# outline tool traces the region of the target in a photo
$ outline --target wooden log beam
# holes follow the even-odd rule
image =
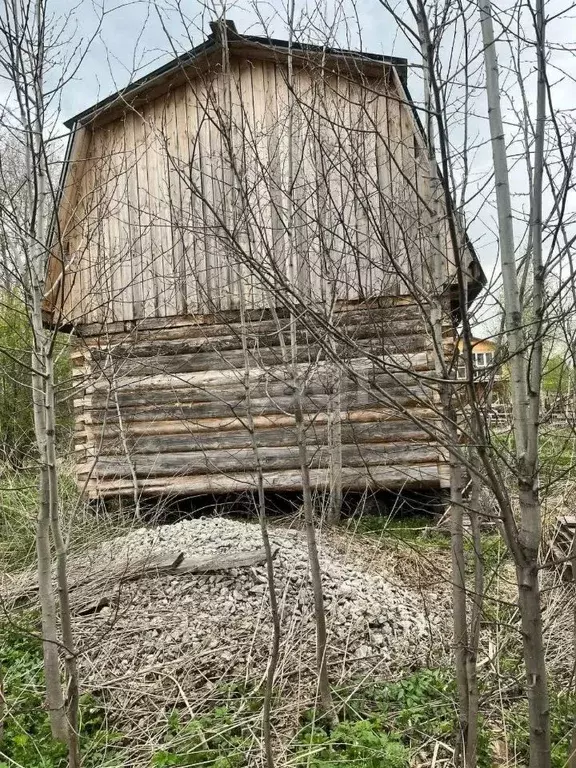
[[[395,490],[414,487],[440,487],[442,474],[438,463],[432,463],[405,467],[377,467],[364,469],[350,468],[343,468],[342,473],[343,486],[349,490],[357,491],[384,489]],[[170,497],[210,493],[240,493],[254,490],[257,486],[257,473],[242,473],[179,477],[175,478],[146,478],[138,481],[138,491],[143,495]],[[289,470],[278,472],[265,472],[263,477],[265,490],[284,492],[301,490],[302,484],[300,471]],[[133,483],[126,479],[104,480],[91,479],[88,489],[91,496],[109,497],[124,493],[133,493]],[[311,469],[310,478],[313,487],[320,489],[328,488],[329,479],[327,470]]]
[[[156,338],[159,332],[168,332],[204,335],[208,333],[212,336],[229,333],[230,324],[240,324],[240,313],[237,309],[225,312],[217,312],[210,314],[198,314],[186,316],[156,317],[144,318],[133,321],[112,321],[85,323],[79,326],[77,332],[91,343],[110,335],[123,334],[138,334],[142,339],[147,332]],[[357,324],[369,318],[374,318],[376,322],[389,323],[392,315],[397,320],[422,318],[425,310],[408,296],[386,296],[364,301],[338,301],[336,308],[336,322],[347,322]],[[277,322],[268,309],[249,309],[245,311],[246,323],[260,326],[269,323],[269,327],[277,329]],[[281,306],[275,309],[275,316],[280,319],[287,319],[287,312]]]
[[[128,436],[128,445],[130,450],[140,454],[150,453],[155,454],[196,450],[202,451],[239,449],[252,447],[249,430],[245,427],[241,429],[209,432],[186,432],[178,434],[145,435],[134,437]],[[425,443],[432,438],[407,420],[401,421],[356,423],[342,425],[342,444],[362,444],[369,443],[398,444]],[[296,429],[280,428],[261,428],[256,431],[255,436],[256,443],[259,448],[265,448],[286,445],[296,445]],[[326,424],[314,424],[309,426],[305,433],[306,445],[328,446],[328,433]],[[98,433],[93,437],[96,441],[94,449],[104,453],[115,453],[123,448],[117,432],[101,441]],[[85,453],[88,449],[86,443],[78,442],[77,453]],[[82,439],[82,435],[76,435],[77,442]]]
[[[94,353],[89,360],[83,361],[94,370],[108,375],[117,368],[120,376],[149,376],[224,370],[244,370],[244,353],[236,344],[235,348],[223,351],[218,350],[198,351],[192,353],[169,355],[159,354],[160,348],[154,356],[121,355],[114,357],[102,352]],[[385,360],[398,355],[422,353],[427,347],[426,335],[421,334],[396,338],[387,338],[385,342],[379,343],[375,340],[361,341],[346,354],[346,350],[339,350],[339,354],[344,361],[348,357],[356,358],[365,352]],[[283,350],[279,346],[251,349],[248,354],[250,366],[279,368],[284,366]],[[319,345],[312,343],[299,346],[297,353],[297,361],[302,364],[316,366],[324,351]]]
[[[219,333],[212,335],[213,326],[204,328],[204,335],[187,336],[187,328],[179,329],[178,336],[174,328],[168,335],[160,331],[156,334],[148,333],[142,338],[142,334],[122,335],[118,338],[113,336],[110,340],[100,339],[98,344],[85,343],[83,339],[76,343],[75,348],[72,354],[75,359],[88,356],[97,361],[105,360],[109,355],[116,359],[122,360],[126,358],[147,358],[159,355],[174,357],[185,354],[197,354],[201,352],[222,352],[241,349],[242,329],[238,327],[235,333],[233,328],[228,327],[228,334]],[[368,340],[385,340],[387,345],[394,344],[396,340],[402,339],[401,345],[411,344],[410,340],[417,336],[422,337],[427,332],[424,323],[416,320],[406,321],[393,321],[389,318],[386,324],[355,320],[343,327],[339,328],[341,334],[349,338],[349,342],[344,341],[338,342],[344,352],[350,344]],[[256,326],[246,332],[249,346],[252,350],[279,347],[281,341],[286,344],[290,343],[289,335],[267,322],[264,327]],[[314,342],[314,335],[307,331],[299,331],[297,335],[297,343],[308,346]]]
[[[259,453],[258,460],[252,448],[235,450],[189,451],[181,453],[133,454],[128,458],[120,453],[116,455],[101,455],[96,458],[96,463],[90,462],[78,466],[77,470],[80,475],[86,475],[93,471],[97,478],[114,478],[131,477],[133,472],[138,478],[161,477],[172,477],[237,472],[256,471],[259,463],[265,471],[275,471],[299,468],[298,446],[268,447]],[[390,444],[356,446],[352,445],[342,445],[342,461],[346,466],[360,468],[390,465],[399,466],[433,462],[439,460],[439,450],[435,443],[425,445],[412,445],[396,444],[392,450]],[[309,449],[309,464],[311,468],[327,467],[330,463],[327,448]]]
[[[149,392],[153,389],[184,389],[192,387],[205,388],[234,384],[241,386],[244,379],[244,369],[243,364],[237,369],[229,369],[208,370],[171,374],[152,372],[148,375],[134,375],[132,371],[119,372],[114,381],[114,387],[116,391],[128,390],[132,391],[145,390]],[[356,358],[349,361],[351,370],[369,379],[375,374],[386,373],[391,376],[402,375],[411,375],[415,378],[418,373],[434,376],[431,352],[422,351],[414,354],[401,355],[391,354],[382,359],[381,365],[365,358]],[[263,368],[256,365],[249,370],[248,380],[249,384],[289,380],[291,373],[285,366],[274,366]],[[93,375],[95,379],[93,384],[85,387],[88,394],[110,390],[110,380],[103,376],[97,379],[96,371],[76,369],[77,375]],[[319,377],[325,375],[327,367],[326,363],[320,361],[313,366],[313,377]],[[303,376],[311,373],[311,365],[307,362],[298,364],[298,372]]]
[[[181,397],[179,403],[172,392],[172,401],[160,403],[153,394],[147,404],[129,407],[124,404],[120,413],[111,409],[83,407],[79,414],[89,414],[89,419],[92,424],[114,424],[120,421],[125,425],[141,422],[152,423],[159,420],[166,421],[177,420],[192,421],[197,419],[212,418],[246,417],[248,413],[245,393],[237,390],[229,393],[212,393],[211,401],[196,403],[193,392],[189,398]],[[250,408],[253,416],[259,416],[289,413],[293,411],[294,399],[292,395],[272,397],[250,397]],[[355,389],[341,395],[341,407],[343,413],[363,407],[370,409],[379,408],[378,398],[372,393]],[[426,394],[422,387],[388,389],[386,394],[394,398],[395,402],[406,407],[410,406],[421,407],[426,403]],[[303,399],[302,406],[305,413],[319,413],[329,410],[332,396],[328,394],[306,394]]]
[[[73,613],[82,615],[110,604],[118,595],[122,584],[143,578],[213,573],[232,569],[252,567],[266,561],[266,551],[261,548],[256,550],[238,551],[199,556],[188,556],[183,552],[170,553],[153,551],[144,557],[134,559],[126,558],[112,558],[104,568],[87,569],[82,563],[71,563],[70,581],[69,586],[70,606]],[[37,576],[34,570],[18,575],[5,592],[4,599],[11,605],[34,596],[38,591]],[[277,551],[277,547],[273,552],[274,557]]]

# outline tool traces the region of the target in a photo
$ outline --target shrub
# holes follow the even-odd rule
[[[35,443],[33,413],[31,373],[30,369],[33,335],[29,317],[20,294],[17,290],[7,291],[0,292],[0,461],[18,469],[30,463],[35,454]],[[58,334],[56,339],[55,358],[55,373],[57,389],[60,393],[57,406],[57,418],[60,439],[64,440],[69,432],[72,421],[72,412],[68,390],[71,377],[71,369],[66,336]]]

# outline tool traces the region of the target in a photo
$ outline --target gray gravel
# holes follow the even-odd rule
[[[216,574],[149,577],[122,586],[116,604],[75,620],[81,648],[82,679],[87,688],[107,689],[119,708],[129,706],[144,697],[160,708],[179,698],[195,698],[224,678],[260,679],[266,668],[271,633],[265,565]],[[360,572],[326,544],[318,534],[329,637],[329,663],[333,682],[361,673],[387,674],[422,662],[441,635],[441,618],[424,610],[420,595],[382,576]],[[278,674],[279,681],[312,679],[315,662],[315,623],[305,535],[302,531],[271,528],[271,541],[278,549],[275,561],[276,588],[282,612],[282,650]],[[90,566],[100,568],[159,552],[184,552],[187,557],[261,548],[259,526],[220,518],[208,518],[137,530],[106,544],[89,555]]]

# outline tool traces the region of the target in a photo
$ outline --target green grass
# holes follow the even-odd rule
[[[434,530],[436,519],[432,517],[423,515],[413,515],[404,517],[398,516],[393,517],[382,515],[364,515],[352,523],[348,523],[349,527],[359,533],[371,535],[377,535],[382,538],[421,547],[438,547],[444,549],[450,548],[449,536],[441,532]]]
[[[0,624],[0,666],[3,676],[5,707],[3,715],[4,731],[0,746],[0,768],[13,768],[18,765],[27,768],[67,768],[66,746],[52,739],[47,715],[44,705],[45,694],[41,644],[38,635],[40,630],[38,617],[33,613],[17,615],[13,624],[5,620]],[[118,746],[122,737],[107,724],[105,711],[100,702],[92,696],[83,696],[81,702],[80,739],[84,768],[118,768],[125,764]]]
[[[35,563],[35,543],[36,521],[38,510],[38,481],[36,473],[11,470],[5,466],[0,475],[0,569],[7,571],[22,569]],[[79,496],[79,491],[72,471],[60,471],[59,476],[59,512],[63,533],[70,544],[70,552],[95,545],[104,539],[120,535],[129,523],[129,518],[124,522],[105,515],[97,515]]]

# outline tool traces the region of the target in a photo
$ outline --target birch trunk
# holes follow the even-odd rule
[[[483,39],[489,116],[500,243],[500,256],[504,293],[505,326],[510,358],[512,405],[517,456],[526,456],[528,402],[524,348],[524,339],[520,298],[515,257],[515,248],[505,135],[501,111],[499,73],[495,47],[491,4],[490,0],[479,0],[480,19]]]
[[[56,602],[52,581],[52,557],[50,539],[50,514],[49,485],[47,465],[44,414],[43,380],[41,375],[34,373],[33,382],[34,416],[36,439],[40,457],[39,502],[36,531],[36,543],[39,596],[42,632],[43,664],[46,688],[46,701],[51,727],[52,736],[59,741],[67,742],[67,730],[64,699],[59,666],[59,640],[57,626]],[[34,354],[33,363],[35,369],[38,365],[38,360]]]
[[[28,176],[30,208],[28,212],[31,222],[28,258],[28,281],[30,313],[33,332],[32,366],[34,371],[32,380],[35,436],[39,455],[39,503],[36,536],[36,546],[38,562],[38,576],[43,644],[43,654],[47,704],[53,737],[64,742],[68,742],[68,733],[63,692],[59,666],[59,639],[57,625],[56,601],[52,581],[52,556],[50,538],[51,509],[50,444],[46,385],[49,377],[47,366],[48,356],[42,314],[43,282],[47,209],[47,182],[42,160],[43,146],[41,125],[38,116],[34,125],[29,123],[26,110],[22,109],[23,122],[29,133]],[[41,95],[41,83],[35,83],[36,111],[40,109],[38,101]],[[36,205],[32,211],[33,200]]]
[[[53,356],[50,349],[46,357],[46,426],[48,477],[49,483],[48,494],[50,509],[50,525],[54,542],[56,558],[56,568],[62,637],[64,649],[67,686],[67,695],[66,710],[68,722],[68,752],[69,768],[80,768],[79,731],[79,691],[77,657],[72,626],[72,616],[70,607],[67,568],[67,550],[61,530],[58,499],[58,481],[57,466],[54,382]]]
[[[482,552],[481,530],[479,512],[480,505],[479,500],[480,487],[476,478],[472,477],[471,481],[472,485],[470,496],[470,502],[469,513],[472,538],[474,563],[474,586],[471,598],[471,606],[470,625],[466,660],[468,689],[468,727],[465,757],[465,766],[477,766],[478,750],[478,733],[479,693],[477,667],[477,657],[479,645],[484,588],[484,572]]]
[[[39,506],[36,537],[46,693],[53,737],[67,743],[69,768],[80,768],[78,738],[78,686],[75,649],[73,642],[66,569],[66,550],[61,533],[59,517],[53,355],[53,337],[44,329],[42,307],[48,255],[47,223],[50,212],[48,206],[48,165],[44,135],[45,98],[43,81],[45,61],[46,9],[44,0],[33,0],[19,11],[15,3],[11,9],[11,22],[18,33],[24,32],[13,68],[13,81],[20,110],[21,126],[27,149],[27,204],[26,299],[33,331],[33,401],[35,434],[39,457]],[[56,606],[52,577],[52,557],[50,535],[53,539],[56,556],[56,572],[63,643],[59,643]],[[59,647],[64,647],[68,687],[68,701],[66,706],[59,669]],[[20,12],[30,18],[20,18]]]

